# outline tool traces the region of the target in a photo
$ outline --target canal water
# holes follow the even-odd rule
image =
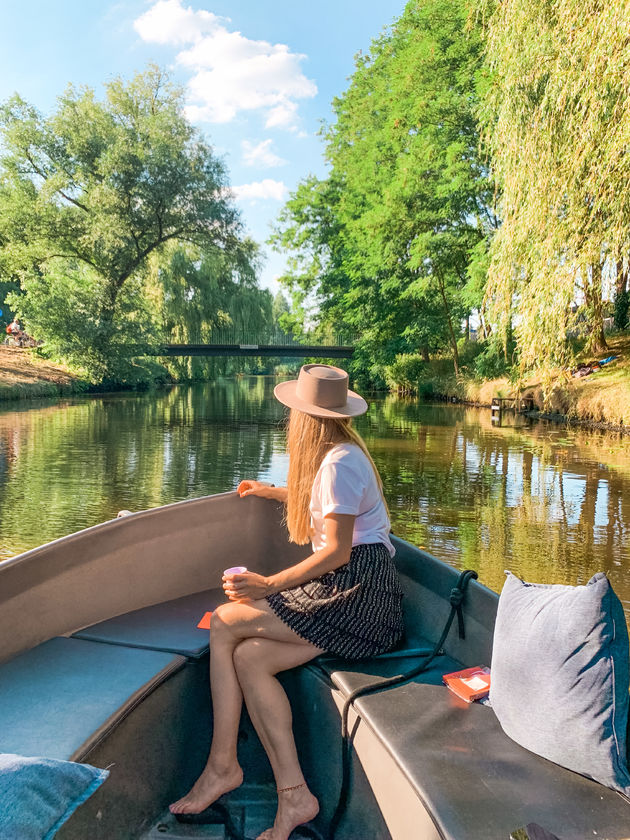
[[[630,618],[630,438],[508,417],[504,426],[493,428],[489,410],[441,405],[381,396],[370,400],[370,412],[355,423],[367,442],[383,478],[395,533],[459,568],[476,568],[483,583],[499,592],[507,568],[529,581],[583,584],[597,571],[606,571]],[[116,516],[120,509],[139,510],[179,500],[234,489],[242,477],[284,482],[288,465],[284,446],[283,409],[272,397],[274,379],[266,377],[244,377],[144,394],[117,394],[12,404],[0,408],[0,559]]]

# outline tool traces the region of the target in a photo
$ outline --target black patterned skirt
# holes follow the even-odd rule
[[[265,598],[277,616],[301,637],[329,653],[350,659],[363,659],[391,650],[400,640],[403,634],[402,591],[397,572],[388,550],[382,543],[354,545],[348,563],[305,584],[278,592]]]

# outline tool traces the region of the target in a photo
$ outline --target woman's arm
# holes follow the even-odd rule
[[[295,565],[269,576],[264,576],[249,572],[224,578],[223,587],[230,600],[258,599],[291,587],[299,585],[345,564],[349,561],[352,548],[352,539],[355,516],[346,514],[331,514],[324,519],[325,547]]]
[[[252,480],[242,480],[237,489],[238,494],[242,498],[246,496],[253,495],[286,503],[288,491],[286,487],[276,487],[268,483]]]

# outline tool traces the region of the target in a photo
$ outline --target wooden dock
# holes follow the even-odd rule
[[[493,423],[500,425],[504,411],[511,411],[518,414],[525,414],[534,409],[534,401],[532,396],[524,396],[518,395],[514,397],[493,397],[491,405],[491,418]]]

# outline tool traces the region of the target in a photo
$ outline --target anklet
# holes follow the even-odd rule
[[[289,791],[301,788],[306,786],[306,782],[293,786],[288,787],[281,789],[277,789],[277,793],[280,793]]]

